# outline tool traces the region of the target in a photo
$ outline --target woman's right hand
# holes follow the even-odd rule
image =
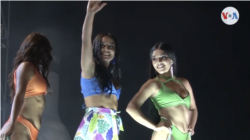
[[[6,137],[9,136],[14,133],[14,127],[13,123],[9,122],[8,122],[2,127],[1,132],[1,139],[0,140],[6,140]]]
[[[95,14],[96,13],[102,9],[107,3],[101,3],[101,0],[99,0],[93,1],[89,0],[87,7],[87,13]]]
[[[154,130],[155,131],[159,131],[166,130],[170,133],[171,133],[171,129],[172,123],[169,121],[161,121],[156,127]]]

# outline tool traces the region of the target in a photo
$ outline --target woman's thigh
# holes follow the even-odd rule
[[[13,134],[11,136],[11,140],[31,140],[30,136],[30,132],[29,132],[28,128],[21,123],[20,122],[16,122],[15,126],[15,130]]]

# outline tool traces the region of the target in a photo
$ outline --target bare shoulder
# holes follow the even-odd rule
[[[157,80],[153,79],[150,79],[148,80],[144,83],[140,89],[136,94],[131,101],[132,104],[134,104],[139,107],[149,98],[154,96],[156,93],[158,86]]]
[[[161,86],[158,80],[156,79],[150,79],[145,83],[144,84],[142,87],[142,89],[147,90],[149,90],[153,92],[153,93],[157,92],[160,88]]]
[[[23,70],[24,69],[29,71],[33,71],[34,69],[34,67],[32,63],[28,62],[22,62],[18,67],[17,69],[19,70]]]
[[[154,88],[159,87],[159,81],[155,79],[150,79],[144,84],[146,85],[153,88],[154,86]]]
[[[16,72],[18,76],[19,75],[24,75],[30,77],[32,77],[35,73],[35,69],[33,65],[29,62],[22,62],[18,67]]]
[[[177,79],[181,80],[181,82],[185,85],[189,85],[190,84],[189,81],[185,78],[181,77],[177,77]]]

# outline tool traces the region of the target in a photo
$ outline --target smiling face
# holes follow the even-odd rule
[[[101,54],[103,61],[109,61],[109,62],[114,58],[115,54],[115,44],[114,40],[110,37],[109,36],[105,36],[102,38],[101,49]]]
[[[173,62],[169,57],[164,51],[160,49],[156,49],[152,54],[152,64],[154,68],[159,74],[163,74],[169,72],[171,67],[171,65]]]

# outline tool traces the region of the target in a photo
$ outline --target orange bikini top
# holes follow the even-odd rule
[[[47,92],[47,84],[45,80],[32,63],[30,63],[34,68],[35,69],[35,73],[33,77],[32,77],[28,83],[25,94],[25,98],[39,95],[44,94],[48,93]],[[14,73],[14,84],[16,88],[16,70]]]

